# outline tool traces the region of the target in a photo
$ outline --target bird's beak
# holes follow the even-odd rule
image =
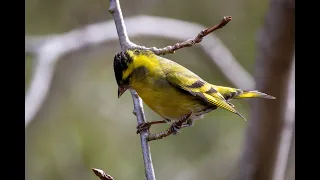
[[[120,98],[123,93],[128,89],[128,87],[120,86],[118,86],[118,98]]]

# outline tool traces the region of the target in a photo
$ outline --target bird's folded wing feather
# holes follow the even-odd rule
[[[177,88],[179,88],[190,93],[190,94],[198,97],[209,104],[214,105],[229,111],[236,114],[245,119],[245,118],[234,109],[217,90],[213,88],[211,84],[208,83],[203,80],[198,76],[191,72],[187,70],[186,71],[188,72],[180,71],[174,71],[166,73],[166,78],[169,83],[173,86]]]

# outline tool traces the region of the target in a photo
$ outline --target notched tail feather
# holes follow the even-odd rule
[[[234,113],[236,114],[246,121],[247,121],[245,117],[243,116],[238,112]]]
[[[271,99],[275,99],[275,97],[268,95],[264,93],[260,92],[256,90],[252,90],[250,91],[234,88],[221,86],[212,85],[211,83],[212,88],[216,90],[221,94],[222,94],[227,101],[232,100],[230,99],[235,99],[252,98],[258,98]]]
[[[234,88],[221,86],[213,85],[211,83],[212,88],[216,90],[221,94],[222,94],[227,101],[228,101],[232,99],[236,99],[253,98],[257,98],[272,99],[276,99],[276,98],[267,94],[260,92],[256,90],[245,90]]]
[[[238,112],[236,112],[236,114],[246,121],[248,120]]]
[[[260,92],[256,90],[250,91],[246,91],[244,89],[242,93],[240,93],[233,98],[235,99],[250,98],[257,98],[272,99],[276,99],[276,98],[270,95]]]

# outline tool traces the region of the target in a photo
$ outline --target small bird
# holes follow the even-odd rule
[[[208,113],[218,108],[221,108],[238,115],[245,120],[245,118],[236,110],[234,105],[230,103],[230,99],[256,98],[275,99],[275,97],[266,94],[255,90],[251,91],[228,87],[214,85],[207,82],[191,71],[175,62],[159,56],[155,55],[152,51],[139,49],[130,49],[116,54],[114,58],[114,71],[116,80],[118,87],[118,99],[128,89],[134,89],[142,99],[146,105],[163,118],[161,121],[153,121],[144,123],[137,126],[137,133],[149,128],[153,124],[184,121],[182,125],[173,124],[173,127],[176,132],[183,127],[188,127],[193,125],[195,120],[202,118],[204,114]]]

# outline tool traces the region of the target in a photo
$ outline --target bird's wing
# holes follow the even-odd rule
[[[173,86],[182,90],[186,91],[192,95],[198,97],[209,104],[214,105],[229,111],[238,115],[242,118],[245,119],[242,115],[235,110],[225,99],[221,94],[208,83],[203,80],[198,76],[188,70],[183,68],[183,69],[180,68],[166,73],[166,78],[169,83]]]
[[[211,86],[216,89],[218,92],[222,94],[227,101],[232,99],[238,95],[242,94],[244,92],[240,89],[237,89],[229,87],[226,87],[213,85]]]

